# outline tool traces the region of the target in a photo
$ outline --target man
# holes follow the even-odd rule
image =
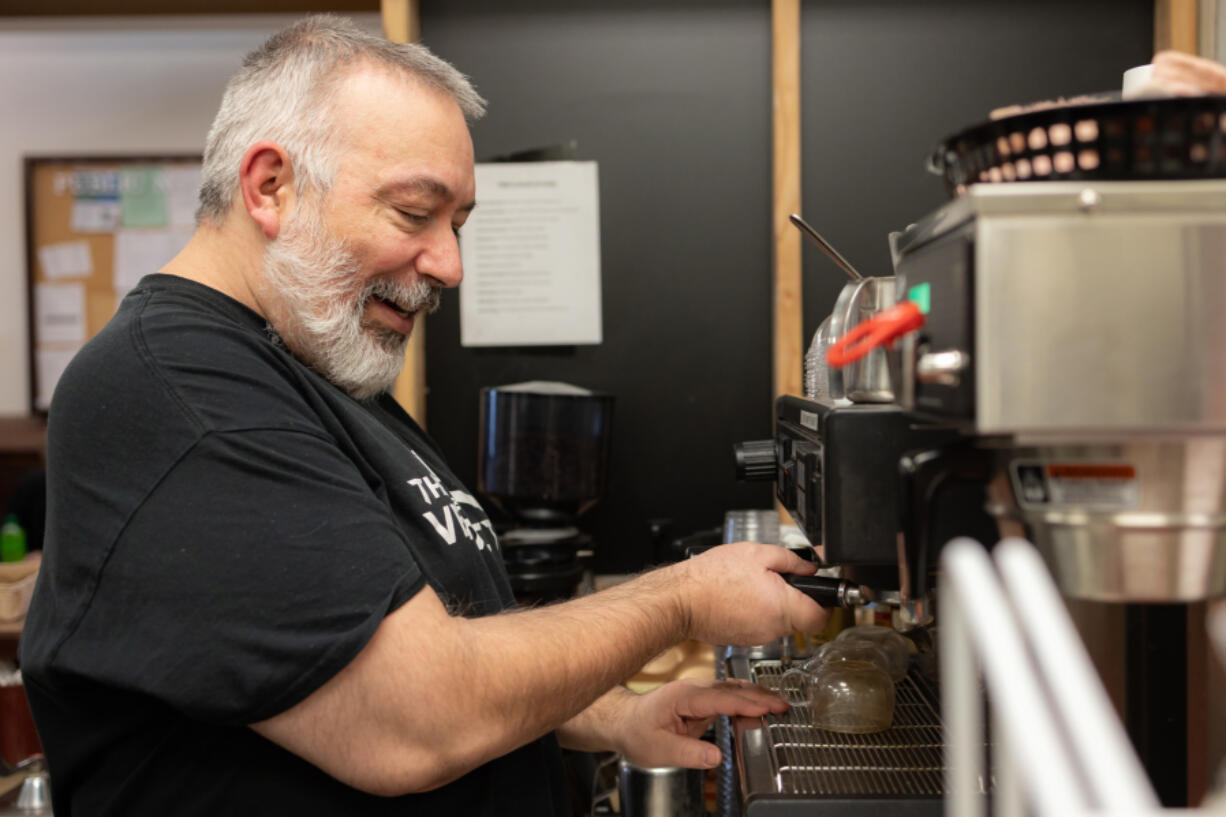
[[[436,447],[387,395],[416,317],[462,277],[456,234],[475,205],[473,150],[466,123],[484,104],[461,74],[420,47],[391,45],[333,17],[315,17],[285,30],[251,55],[229,86],[206,145],[199,229],[182,253],[126,297],[113,321],[79,353],[57,387],[49,421],[47,554],[20,648],[27,690],[47,755],[58,815],[381,814],[561,814],[570,811],[560,784],[559,744],[582,750],[611,749],[646,765],[714,766],[720,753],[698,737],[717,712],[753,716],[786,708],[778,698],[750,685],[677,683],[640,697],[617,685],[659,651],[684,638],[745,645],[823,626],[825,613],[778,575],[813,568],[781,548],[738,543],[645,575],[610,590],[555,606],[515,612],[494,535],[479,506],[451,474]],[[445,507],[459,522],[448,531],[426,522]]]

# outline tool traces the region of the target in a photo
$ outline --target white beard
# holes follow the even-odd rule
[[[272,328],[294,355],[353,397],[363,401],[389,389],[402,368],[408,336],[380,327],[363,325],[363,314],[368,300],[373,297],[391,301],[406,312],[433,312],[439,305],[441,288],[419,280],[408,286],[389,278],[363,281],[360,262],[341,239],[330,237],[319,207],[300,199],[301,207],[278,238],[269,244],[264,255],[264,279],[277,305],[275,315],[270,315]]]

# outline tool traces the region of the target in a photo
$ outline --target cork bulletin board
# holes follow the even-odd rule
[[[27,236],[27,288],[32,412],[46,413],[59,377],[77,350],[109,321],[122,297],[142,276],[156,271],[183,247],[193,232],[201,163],[200,156],[26,157],[24,164]]]

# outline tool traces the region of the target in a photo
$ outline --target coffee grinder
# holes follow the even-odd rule
[[[478,454],[478,491],[504,515],[494,521],[515,598],[522,604],[544,603],[572,597],[592,556],[592,537],[580,530],[577,519],[605,494],[610,450],[613,397],[565,383],[544,380],[482,388],[480,398],[480,438]]]

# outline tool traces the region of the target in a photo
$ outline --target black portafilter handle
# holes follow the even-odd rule
[[[841,607],[852,608],[873,602],[875,597],[872,589],[840,578],[800,574],[780,574],[788,584],[809,596],[823,607]],[[691,558],[720,545],[716,544],[700,544],[685,548],[685,558]],[[789,549],[799,557],[811,562],[816,561],[816,556],[811,548]]]
[[[803,592],[823,607],[841,607],[852,608],[873,602],[873,595],[870,589],[844,579],[816,575],[782,574],[788,584]]]

